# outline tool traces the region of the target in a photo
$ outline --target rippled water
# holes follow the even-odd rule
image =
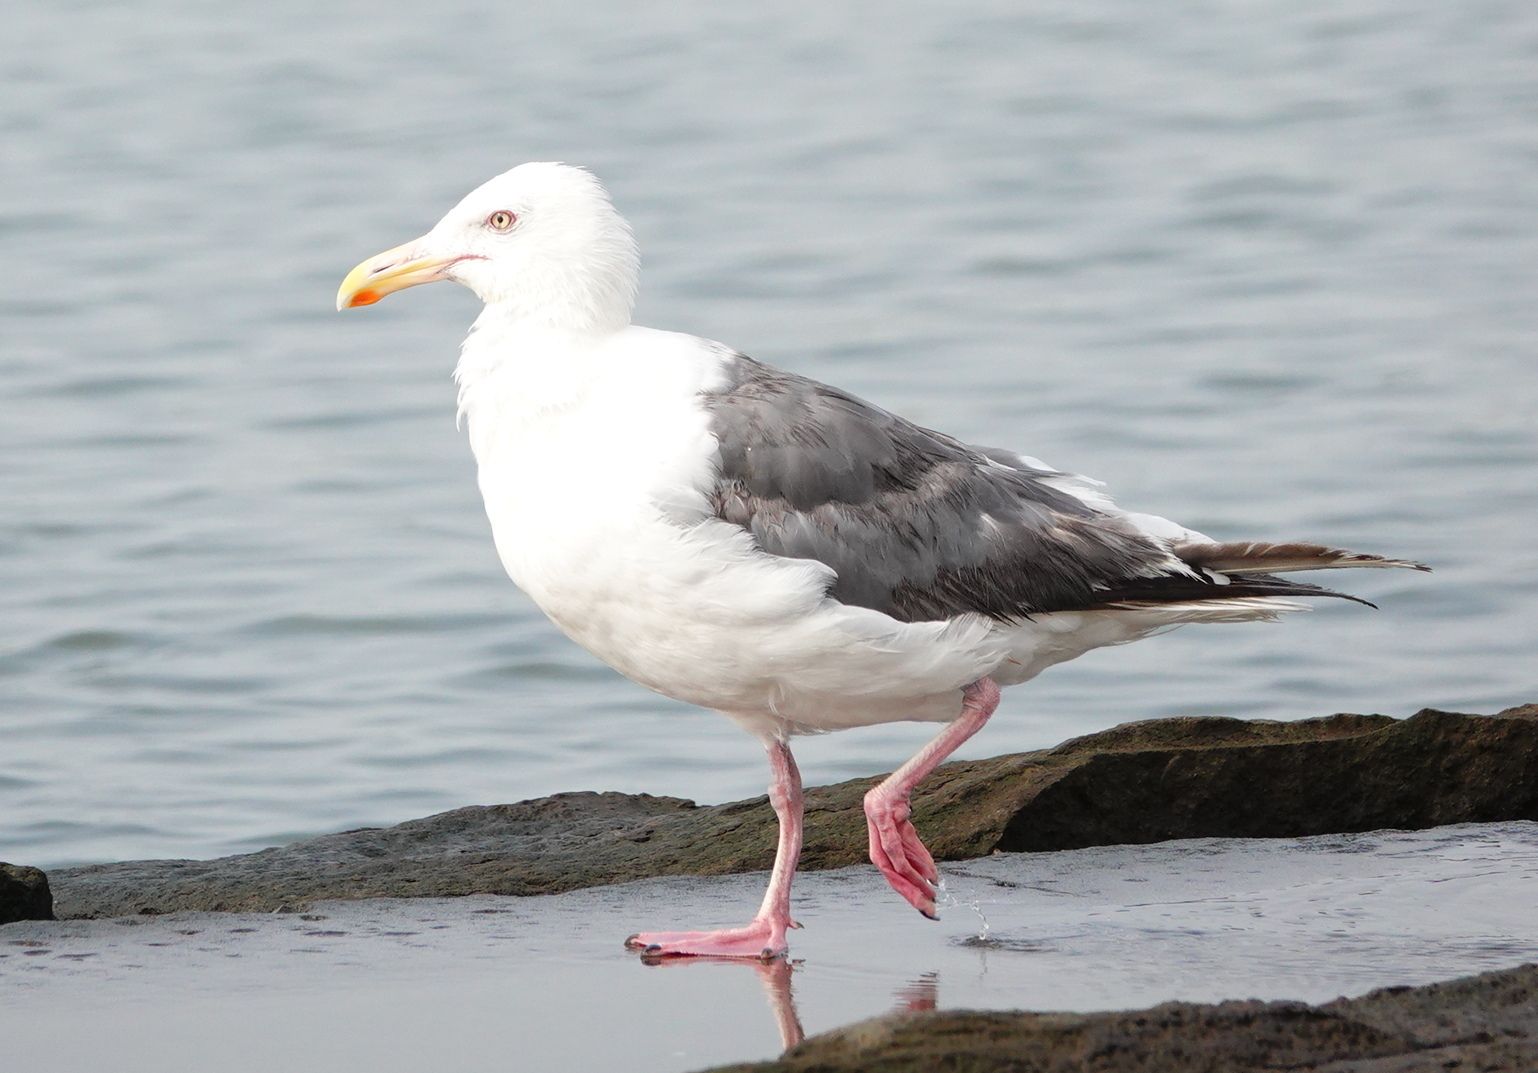
[[[758,900],[764,876],[659,880],[550,897],[330,903],[303,914],[176,914],[165,917],[7,925],[0,933],[0,1031],[20,1068],[255,1071],[536,1069],[556,1073],[619,1069],[668,1073],[773,1056],[789,1041],[897,1009],[1136,1009],[1169,1000],[1210,1001],[1241,997],[1313,1001],[1511,967],[1538,957],[1530,894],[1538,875],[1538,823],[1516,823],[1286,840],[1197,840],[1041,854],[1008,854],[943,867],[954,898],[936,925],[920,918],[867,866],[798,877],[791,964],[691,960],[644,967],[619,941],[638,926],[737,922]]]
[[[1517,2],[1268,2],[1194,12],[1109,0],[1072,6],[902,4],[870,17],[811,3],[782,8],[682,3],[641,15],[630,5],[211,5],[165,1],[132,5],[30,4],[7,16],[0,115],[0,235],[9,268],[0,310],[0,857],[39,863],[230,852],[294,836],[565,789],[614,788],[723,799],[759,790],[760,752],[727,723],[633,688],[563,640],[499,573],[447,381],[474,300],[452,288],[425,288],[345,318],[330,311],[338,277],[359,258],[421,232],[470,185],[522,159],[563,158],[593,165],[637,226],[647,261],[640,319],[724,339],[756,356],[840,383],[927,423],[1107,479],[1122,501],[1221,535],[1316,537],[1432,561],[1438,573],[1351,579],[1383,612],[1337,605],[1279,627],[1207,628],[1092,655],[1015,692],[970,755],[1038,746],[1134,717],[1215,712],[1287,718],[1346,708],[1405,714],[1425,704],[1484,711],[1536,698],[1538,437],[1538,8]],[[815,781],[891,768],[930,731],[897,725],[805,743],[799,752]]]

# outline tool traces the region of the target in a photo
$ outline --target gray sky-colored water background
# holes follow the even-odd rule
[[[0,147],[0,858],[39,864],[232,853],[311,834],[564,790],[617,788],[723,801],[761,791],[761,751],[729,723],[633,687],[563,639],[501,574],[478,499],[448,376],[475,301],[452,286],[420,289],[344,317],[331,310],[338,279],[357,260],[422,232],[468,188],[521,160],[558,158],[591,165],[635,224],[645,256],[641,322],[719,338],[759,358],[835,382],[927,424],[1107,480],[1120,502],[1226,537],[1307,537],[1429,561],[1437,573],[1352,576],[1347,585],[1384,609],[1335,604],[1277,626],[1201,627],[1078,660],[1015,692],[963,756],[1032,748],[1134,718],[1205,712],[1290,719],[1344,709],[1405,715],[1426,704],[1480,712],[1538,698],[1538,430],[1538,7],[1520,2],[875,5],[373,4],[53,3],[15,5],[4,19]],[[896,725],[803,742],[799,751],[811,782],[890,770],[933,729]]]

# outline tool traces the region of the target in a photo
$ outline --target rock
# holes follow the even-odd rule
[[[54,920],[53,901],[47,876],[39,869],[0,862],[0,925],[23,920]]]
[[[1253,1073],[1282,1070],[1339,1073],[1437,1073],[1447,1070],[1523,1073],[1538,1069],[1538,966],[1530,965],[1416,988],[1393,987],[1316,1006],[1292,1002],[1233,1001],[1214,1004],[1167,1003],[1142,1011],[1081,1014],[947,1011],[895,1014],[855,1024],[807,1040],[777,1061],[720,1067],[715,1073],[953,1073]]]
[[[1538,818],[1538,705],[1490,716],[1464,715],[1427,709],[1406,720],[1347,714],[1294,722],[1180,718],[1128,724],[1042,751],[945,765],[922,787],[913,802],[914,821],[938,859],[965,859],[1002,851],[1049,850],[1211,836],[1274,837]],[[274,910],[321,898],[551,893],[660,875],[715,875],[769,868],[775,843],[775,819],[764,798],[705,807],[674,798],[608,793],[569,793],[515,804],[464,808],[384,829],[357,830],[215,861],[147,861],[56,870],[53,879],[57,910],[62,917],[112,916],[185,910]],[[866,837],[861,799],[873,778],[808,790],[804,868],[837,868],[865,860]]]

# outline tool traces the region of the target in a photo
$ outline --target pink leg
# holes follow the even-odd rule
[[[790,917],[790,889],[802,846],[803,798],[800,774],[786,742],[772,740],[765,743],[772,774],[769,797],[779,821],[779,837],[776,857],[765,897],[756,916],[744,927],[726,930],[639,933],[628,937],[625,945],[650,957],[689,956],[750,957],[765,960],[783,956],[787,952],[786,930],[795,926]]]
[[[866,795],[863,802],[868,821],[870,858],[898,893],[929,919],[938,919],[934,901],[939,875],[934,862],[910,821],[910,796],[915,786],[988,721],[1000,700],[1000,688],[990,678],[984,678],[964,689],[962,713],[928,745]]]

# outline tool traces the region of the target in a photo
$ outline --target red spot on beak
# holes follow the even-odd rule
[[[349,307],[355,307],[373,304],[378,302],[381,297],[376,291],[364,289],[355,294],[348,302]]]

